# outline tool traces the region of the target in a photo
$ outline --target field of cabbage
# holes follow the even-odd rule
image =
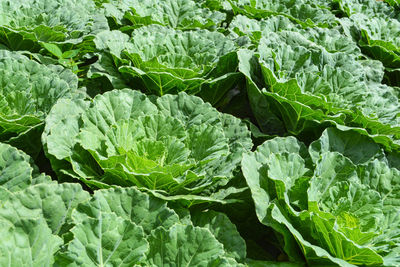
[[[0,0],[0,266],[18,267],[195,266],[287,267],[304,266],[400,266],[400,0],[4,0]]]

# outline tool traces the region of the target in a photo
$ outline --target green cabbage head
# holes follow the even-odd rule
[[[227,184],[233,177],[243,152],[250,150],[252,146],[249,132],[245,124],[233,116],[221,113],[197,97],[181,93],[177,95],[166,95],[161,97],[147,96],[137,91],[127,89],[111,91],[95,97],[92,102],[66,100],[60,100],[53,108],[46,120],[45,131],[42,138],[54,169],[61,175],[66,174],[71,177],[77,178],[94,188],[106,188],[114,185],[127,186],[135,185],[164,197],[191,200],[218,200],[235,191]],[[219,191],[223,186],[225,191]]]
[[[82,99],[86,97],[86,93],[83,89],[78,89],[78,77],[69,70],[57,65],[48,65],[40,64],[16,52],[10,52],[6,50],[0,50],[0,142],[7,142],[23,150],[27,153],[34,157],[38,154],[42,146],[40,140],[44,120],[51,108],[59,98],[67,98]]]
[[[328,128],[320,138],[307,147],[292,137],[276,138],[267,141],[254,152],[244,155],[242,162],[242,170],[252,193],[258,218],[264,224],[273,227],[284,243],[285,252],[293,259],[305,258],[310,266],[327,266],[333,263],[342,266],[398,266],[400,262],[398,255],[400,250],[400,203],[399,199],[400,177],[398,156],[386,154],[381,148],[369,138],[354,131],[340,131],[334,128]]]
[[[100,9],[96,7],[93,1],[89,0],[34,0],[30,1],[22,0],[5,0],[0,2],[0,42],[12,50],[28,50],[32,52],[37,52],[41,49],[40,42],[47,42],[63,44],[78,44],[83,42],[97,32],[105,30],[109,28],[105,17]]]

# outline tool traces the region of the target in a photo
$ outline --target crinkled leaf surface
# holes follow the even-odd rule
[[[80,223],[89,218],[98,220],[102,213],[113,213],[125,220],[129,220],[134,223],[141,226],[146,234],[149,234],[152,230],[161,226],[167,229],[179,221],[177,214],[172,210],[167,207],[165,202],[141,192],[133,188],[117,188],[99,191],[96,191],[94,195],[90,201],[86,203],[81,203],[74,214],[74,221]]]
[[[377,17],[382,16],[390,18],[396,18],[399,14],[398,10],[391,6],[386,4],[385,1],[361,0],[337,0],[338,5],[340,10],[346,14],[347,16],[351,16],[355,14],[362,14],[367,15],[371,17]]]
[[[54,261],[54,255],[63,241],[59,237],[52,235],[51,231],[47,226],[43,219],[37,219],[33,218],[26,220],[22,220],[17,224],[12,224],[6,221],[0,220],[0,232],[2,239],[0,246],[0,264],[3,266],[25,266],[29,267],[40,266],[52,266]]]
[[[208,229],[204,228],[195,227],[188,225],[186,226],[177,224],[168,229],[160,228],[152,232],[149,241],[151,244],[147,259],[151,266],[218,266],[219,258],[223,256],[224,252],[222,244],[218,243],[215,238]]]
[[[212,211],[207,211],[198,213],[192,215],[192,220],[194,225],[207,228],[212,232],[219,242],[223,244],[225,250],[227,255],[238,260],[245,258],[246,254],[246,245],[244,241],[240,236],[235,226],[231,223],[229,219],[225,214]]]
[[[31,184],[32,180],[32,176],[33,168],[30,162],[30,158],[26,154],[7,144],[0,143],[0,187],[8,190],[12,192],[17,191],[23,189],[27,187]]]
[[[352,22],[361,32],[360,46],[366,54],[373,58],[381,61],[385,67],[392,68],[400,68],[400,43],[397,36],[400,29],[400,22],[396,19],[381,17],[370,18],[362,14],[357,14],[350,17]]]
[[[9,197],[8,193],[12,193],[20,191],[28,188],[32,185],[41,184],[46,184],[51,183],[51,178],[44,174],[39,174],[38,167],[34,165],[32,159],[28,155],[23,152],[7,144],[0,143],[0,188],[5,192],[9,192],[4,194],[8,196],[3,199],[8,199]]]
[[[75,237],[68,245],[67,256],[73,261],[73,265],[78,266],[106,266],[110,265],[125,266],[131,266],[141,261],[148,248],[148,244],[145,239],[142,227],[136,225],[128,220],[125,220],[112,213],[102,213],[95,219],[89,218],[72,228],[71,231]]]
[[[193,220],[188,212],[183,218],[180,218],[175,211],[167,207],[166,202],[149,195],[132,188],[119,188],[96,191],[94,195],[90,201],[80,203],[72,215],[73,222],[76,226],[72,229],[73,237],[66,250],[59,254],[59,266],[68,261],[72,266],[78,265],[93,266],[100,266],[110,264],[118,264],[129,266],[136,264],[143,266],[186,266],[190,265],[203,266],[230,266],[228,264],[239,264],[234,260],[243,261],[246,255],[244,241],[237,232],[236,229],[225,215],[214,212],[207,212],[193,215]]]
[[[397,68],[400,66],[399,49],[398,34],[400,27],[399,20],[400,14],[398,8],[389,5],[382,1],[357,1],[339,0],[338,2],[340,10],[350,18],[341,20],[341,23],[346,33],[354,38],[359,44],[363,52],[367,55],[382,62],[385,67],[390,68]]]
[[[78,184],[68,184],[46,183],[27,187],[26,189],[13,193],[2,205],[0,212],[0,218],[5,219],[17,225],[20,220],[28,220],[32,218],[43,218],[54,235],[61,235],[69,231],[70,225],[71,224],[70,217],[72,212],[80,202],[83,202],[89,198],[89,193],[83,191],[81,186]]]

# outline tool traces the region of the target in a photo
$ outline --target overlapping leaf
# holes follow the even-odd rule
[[[51,267],[54,261],[54,254],[62,243],[60,238],[51,234],[50,230],[42,220],[38,219],[24,220],[18,225],[14,225],[0,219],[0,232],[2,237],[2,241],[0,247],[0,264],[4,266],[28,266],[26,267],[42,266]]]
[[[12,146],[0,142],[0,190],[5,190],[2,192],[16,192],[27,188],[31,185],[50,182],[50,178],[42,174],[39,174],[38,169],[33,163],[31,158],[28,155]],[[0,195],[0,201],[3,199]],[[7,196],[8,199],[8,193]]]
[[[185,266],[193,264],[206,264],[206,266],[242,266],[236,261],[243,262],[246,258],[244,241],[226,216],[218,213],[196,213],[197,226],[193,226],[189,215],[182,220],[172,209],[167,207],[166,202],[132,188],[120,188],[96,191],[92,198],[77,184],[60,184],[47,181],[12,192],[0,187],[9,193],[6,199],[1,200],[0,211],[0,220],[2,239],[0,246],[0,261],[3,265],[44,266],[103,266],[111,264],[122,266],[138,265],[143,266]],[[221,227],[229,230],[228,237]],[[210,220],[210,225],[203,225],[206,220]],[[8,173],[0,172],[0,177]]]
[[[132,188],[120,188],[97,191],[92,197],[78,184],[60,184],[43,178],[30,164],[31,159],[25,154],[6,144],[0,144],[0,220],[2,241],[0,245],[0,263],[5,266],[103,266],[111,264],[122,266],[140,265],[145,266],[185,266],[193,264],[206,264],[206,266],[240,266],[239,262],[244,262],[246,255],[244,242],[234,226],[225,215],[214,212],[200,212],[195,215],[195,227],[192,223],[189,212],[184,218],[180,218],[176,212],[168,207],[166,202]],[[32,179],[32,174],[37,175]]]
[[[243,244],[241,249],[245,249],[244,242],[228,219],[221,214],[215,213],[200,213],[196,215],[199,226],[193,226],[190,220],[181,220],[173,210],[168,208],[164,202],[132,188],[123,189],[118,188],[97,191],[89,202],[80,204],[72,216],[76,226],[71,230],[73,237],[66,250],[59,255],[57,264],[64,266],[103,266],[109,264],[117,264],[121,266],[192,266],[230,266],[226,264],[240,265],[228,252],[232,250],[230,243],[224,243],[224,233],[220,232],[220,227],[227,227],[231,230],[229,238],[234,244]],[[201,221],[211,220],[211,226],[207,228]],[[240,255],[236,260],[243,261],[245,254],[239,251]],[[225,222],[214,224],[213,222],[222,220]]]
[[[366,15],[370,17],[380,17],[395,18],[399,18],[400,13],[396,8],[389,5],[385,1],[365,0],[335,0],[334,2],[338,4],[339,10],[349,17],[355,14],[362,14]]]
[[[273,266],[400,266],[400,157],[399,72],[399,0],[299,0],[166,0],[162,1],[128,0],[4,0],[0,5],[0,70],[0,266]],[[252,153],[253,144],[246,124],[220,110],[245,118],[258,145],[268,139]],[[91,98],[87,98],[82,86],[87,86]],[[57,64],[73,68],[74,74]],[[49,53],[60,60],[48,58]]]
[[[66,184],[61,186],[56,183],[51,182],[50,178],[38,173],[37,168],[31,164],[31,159],[24,153],[8,145],[0,143],[0,219],[2,242],[0,242],[0,264],[6,266],[52,266],[55,254],[63,243],[61,238],[57,234],[61,235],[68,231],[68,220],[73,208],[80,202],[86,200],[89,194],[83,191],[79,184]]]

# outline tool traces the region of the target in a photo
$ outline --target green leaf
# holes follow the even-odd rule
[[[70,230],[74,234],[74,238],[68,245],[67,256],[73,260],[75,266],[105,266],[109,265],[130,266],[137,264],[144,258],[144,254],[148,249],[148,244],[144,237],[143,229],[128,220],[125,220],[112,213],[101,213],[97,219],[91,219],[90,217]]]
[[[76,50],[71,50],[63,52],[62,57],[62,58],[69,59],[76,57],[79,54],[80,50],[81,49],[74,49]]]
[[[246,257],[246,246],[245,242],[241,237],[238,232],[235,225],[231,223],[229,219],[225,214],[212,211],[208,211],[204,212],[199,212],[192,215],[193,225],[206,228],[210,230],[218,241],[223,245],[227,256],[234,258],[239,261]]]
[[[53,266],[54,260],[54,255],[57,251],[62,243],[62,239],[57,236],[52,235],[51,231],[43,221],[43,219],[32,219],[26,220],[21,220],[18,224],[14,225],[0,219],[0,232],[2,239],[0,246],[0,264],[3,266],[25,266],[29,267],[40,266]]]
[[[3,15],[0,21],[0,42],[12,50],[24,50],[38,53],[44,43],[46,43],[45,47],[52,53],[60,59],[63,51],[69,50],[71,46],[79,44],[83,47],[88,47],[87,37],[93,36],[98,32],[109,29],[106,18],[102,13],[95,5],[93,1],[87,0],[80,1],[68,0],[57,0],[50,2],[44,0],[40,0],[27,4],[24,0],[6,1],[0,8],[0,11]],[[55,42],[61,51],[54,47]]]
[[[189,225],[187,226],[177,224],[167,229],[159,228],[152,232],[151,236],[149,238],[150,248],[147,257],[147,261],[153,266],[214,266],[219,262],[219,258],[223,256],[224,252],[223,247],[215,238],[210,231],[204,228],[194,227]]]
[[[24,189],[30,185],[32,181],[32,176],[33,168],[30,163],[30,158],[26,154],[19,150],[6,144],[0,143],[0,187],[8,190],[12,192]]]
[[[289,0],[281,1],[253,0],[234,0],[230,2],[234,11],[240,14],[243,14],[249,17],[258,19],[280,15],[284,16],[304,27],[313,27],[317,26],[324,27],[328,27],[337,24],[337,21],[333,13],[329,10],[330,8],[329,4],[323,3],[316,4],[312,1],[304,0],[295,3]]]
[[[61,235],[68,232],[71,224],[71,214],[78,204],[89,199],[89,195],[85,190],[84,192],[79,184],[60,184],[54,183],[52,184],[40,184],[28,187],[24,190],[12,194],[3,204],[0,210],[0,218],[10,221],[14,224],[18,224],[20,220],[35,218],[44,218],[45,222],[51,230],[53,234],[62,236]]]
[[[63,56],[63,52],[61,50],[57,45],[49,43],[42,43],[42,44],[44,47],[46,49],[52,54],[58,58],[60,59],[64,58]]]
[[[239,69],[248,78],[247,90],[250,102],[256,118],[264,132],[271,134],[281,134],[285,131],[310,141],[315,140],[326,127],[335,126],[343,130],[353,129],[358,132],[374,138],[376,142],[384,145],[388,151],[398,149],[399,130],[398,111],[399,102],[395,88],[380,84],[383,78],[383,68],[379,63],[375,69],[368,67],[373,61],[361,59],[362,55],[351,39],[342,35],[337,31],[332,31],[332,34],[323,33],[324,30],[305,30],[290,24],[287,20],[272,18],[260,22],[252,20],[241,19],[235,22],[236,28],[246,32],[261,34],[260,38],[255,40],[258,45],[256,53],[246,50],[239,50]],[[335,45],[332,45],[332,39],[336,39]],[[331,40],[327,41],[327,36],[332,36]]]
[[[174,223],[178,222],[179,219],[175,212],[167,207],[165,202],[141,192],[133,188],[117,188],[113,189],[96,191],[92,199],[88,202],[80,204],[74,213],[73,219],[77,223],[81,223],[88,218],[99,220],[102,213],[113,213],[125,220],[129,220],[133,223],[141,226],[146,234],[148,234],[154,229],[160,226],[167,228],[171,227]]]

